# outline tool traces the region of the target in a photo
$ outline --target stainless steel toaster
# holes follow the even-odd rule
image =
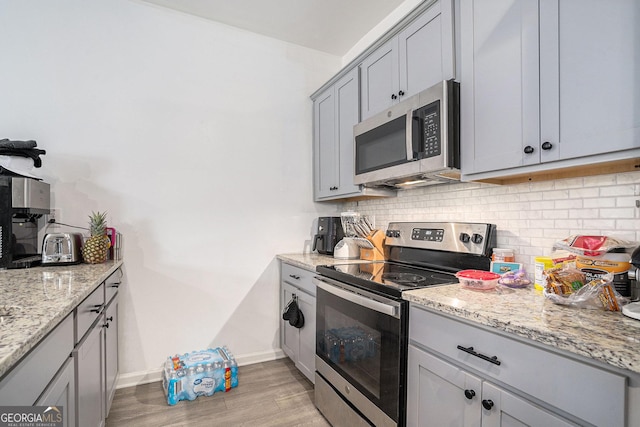
[[[82,262],[81,251],[81,247],[83,243],[83,235],[80,233],[51,233],[45,235],[43,241],[42,258],[41,265],[50,265],[77,264]]]

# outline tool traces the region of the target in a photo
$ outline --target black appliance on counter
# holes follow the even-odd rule
[[[50,184],[30,178],[6,176],[2,175],[0,179],[0,269],[10,269],[32,267],[40,264],[42,258],[40,253],[41,249],[38,239],[39,222],[43,215],[50,213]]]
[[[344,237],[344,233],[341,221],[341,217],[319,217],[318,220],[317,232],[314,237],[313,246],[312,250],[317,250],[318,254],[333,255],[334,249],[337,243]]]
[[[318,266],[314,282],[317,287],[315,404],[333,426],[373,425],[378,426],[404,426],[406,422],[408,335],[409,302],[402,299],[402,292],[419,288],[457,283],[455,272],[465,269],[490,269],[491,254],[496,242],[496,225],[480,223],[417,222],[413,223],[390,223],[386,233],[387,261],[381,262]]]

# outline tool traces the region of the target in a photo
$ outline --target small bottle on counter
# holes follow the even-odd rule
[[[493,251],[492,257],[492,261],[501,262],[514,262],[515,258],[514,253],[512,249],[498,248],[494,248]]]

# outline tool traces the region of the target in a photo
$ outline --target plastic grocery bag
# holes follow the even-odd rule
[[[599,278],[586,282],[585,275],[582,271],[572,267],[562,267],[545,270],[546,286],[544,287],[543,294],[546,298],[557,304],[572,306],[577,308],[600,309],[608,311],[620,311],[622,306],[630,302],[629,298],[624,297],[617,292],[613,284],[613,276],[610,272]]]
[[[611,251],[630,251],[639,244],[615,237],[601,236],[572,235],[564,239],[556,242],[553,248],[565,250],[578,255],[589,256],[600,256]]]

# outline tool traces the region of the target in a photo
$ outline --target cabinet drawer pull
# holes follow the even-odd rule
[[[105,304],[101,304],[97,305],[94,305],[94,309],[91,309],[90,312],[99,313],[104,305]]]
[[[291,274],[288,276],[296,280],[299,280],[300,278],[300,276],[295,275]]]
[[[478,357],[489,362],[497,365],[501,365],[501,363],[497,358],[497,356],[494,356],[490,357],[476,352],[472,346],[467,348],[464,347],[460,345],[457,346],[458,349],[477,357]]]
[[[464,392],[466,398],[470,400],[476,395],[475,391],[470,389],[466,389]]]
[[[524,153],[529,154],[530,154],[534,152],[534,148],[531,146],[526,146],[524,149]]]
[[[482,400],[482,406],[487,410],[491,410],[494,405],[494,402],[491,400]]]

